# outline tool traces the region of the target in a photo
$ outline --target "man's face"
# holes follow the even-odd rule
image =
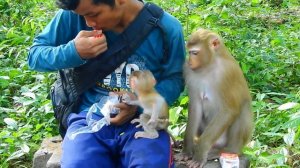
[[[86,20],[86,24],[96,30],[112,30],[112,31],[116,30],[117,26],[120,24],[122,16],[122,8],[121,10],[119,3],[118,5],[118,0],[114,1],[117,2],[113,8],[110,6],[106,4],[99,4],[97,5],[93,4],[92,0],[81,0],[79,5],[78,6],[74,11],[76,13],[83,16]]]

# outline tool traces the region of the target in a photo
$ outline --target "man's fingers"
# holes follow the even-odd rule
[[[81,57],[81,58],[86,59],[88,59],[93,58],[106,51],[107,49],[107,44],[105,35],[104,35],[101,37],[97,38],[93,36],[93,31],[87,32],[89,31],[82,31],[81,34],[78,34],[75,39],[75,46],[77,50],[77,51]],[[88,34],[91,33],[91,36],[87,37],[82,35],[83,34]]]
[[[101,33],[103,33],[102,30],[83,30],[81,31],[77,34],[81,37],[102,37],[103,34]]]
[[[124,103],[118,103],[114,105],[114,107],[122,109],[127,108],[128,108],[128,105]]]
[[[113,106],[120,109],[120,113],[118,114],[113,118],[112,117],[110,122],[115,125],[121,125],[133,118],[136,113],[136,109],[138,109],[134,106],[128,106],[127,104],[123,103],[119,103]]]
[[[95,36],[97,32],[93,31],[91,31],[83,30],[79,32],[78,35],[80,37],[91,37]]]
[[[93,32],[95,33],[94,37],[97,38],[101,38],[103,36],[102,31],[103,30],[94,30]]]
[[[107,43],[106,42],[106,38],[103,34],[101,37],[96,37],[94,36],[88,37],[90,43],[94,46],[96,46],[104,44],[106,45]]]
[[[121,123],[122,119],[120,116],[120,114],[116,115],[115,117],[111,118],[110,119],[110,123],[114,125],[121,125],[122,121]]]
[[[128,114],[129,113],[125,114],[121,112],[113,118],[110,118],[110,123],[114,125],[121,125],[125,123],[131,119],[134,115],[136,113]]]
[[[103,43],[98,45],[94,47],[93,46],[93,50],[95,51],[94,54],[95,52],[95,57],[107,50],[107,44],[105,43]]]

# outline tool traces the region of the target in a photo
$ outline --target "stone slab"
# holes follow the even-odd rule
[[[53,137],[44,139],[39,150],[34,154],[33,163],[33,168],[60,168],[61,149],[61,142],[62,140],[60,136],[55,136],[57,137]]]

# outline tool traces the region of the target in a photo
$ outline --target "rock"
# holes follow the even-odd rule
[[[39,150],[34,154],[33,163],[33,168],[60,168],[60,162],[62,150],[61,148],[61,144],[62,140],[60,136],[55,136],[57,137],[53,137],[44,139]]]
[[[57,137],[53,137],[44,139],[39,150],[34,154],[33,164],[33,168],[61,168],[60,163],[62,151],[61,144],[62,140],[60,136],[55,136]],[[206,168],[221,168],[221,166],[218,160],[208,161],[207,164],[203,167]],[[241,156],[240,159],[240,168],[248,168],[250,165],[249,159],[245,156]],[[176,163],[175,161],[175,168],[189,168],[183,163]]]

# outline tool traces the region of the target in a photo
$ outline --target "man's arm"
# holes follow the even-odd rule
[[[78,30],[74,29],[70,24],[76,21],[76,15],[69,11],[59,10],[55,16],[45,28],[39,35],[35,37],[34,42],[30,49],[28,57],[28,63],[30,68],[35,70],[42,71],[53,71],[65,68],[77,66],[83,64],[84,60],[81,59],[76,50],[75,45],[73,40],[78,32]]]
[[[87,59],[95,57],[106,50],[107,48],[106,40],[104,35],[99,38],[94,38],[100,31],[92,31],[86,24],[84,18],[70,11],[60,10],[55,16],[52,20],[38,36],[34,39],[34,43],[30,49],[28,57],[28,63],[31,69],[42,71],[53,71],[68,68],[76,67],[81,65],[85,63]]]
[[[179,22],[177,24],[173,25],[173,29],[170,34],[169,33],[167,37],[168,39],[168,45],[169,52],[168,50],[169,55],[167,57],[167,61],[163,66],[164,72],[160,79],[159,80],[156,86],[157,91],[165,98],[166,102],[170,105],[178,98],[184,87],[183,70],[183,64],[185,60],[185,47],[184,38],[182,30],[182,28]]]

